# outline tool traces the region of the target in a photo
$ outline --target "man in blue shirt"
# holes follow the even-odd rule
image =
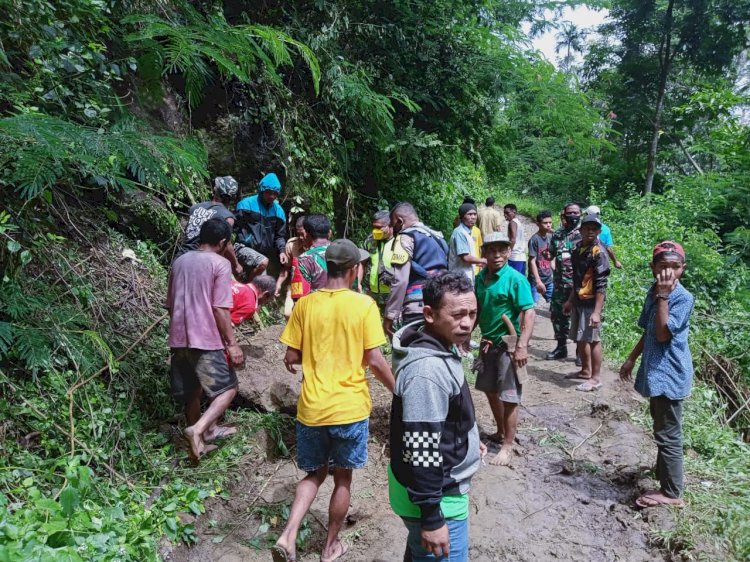
[[[618,269],[622,269],[622,264],[616,257],[613,246],[613,240],[610,227],[602,222],[601,227],[601,231],[599,235],[599,240],[606,249],[611,263]],[[585,215],[593,214],[601,219],[601,211],[599,207],[595,205],[591,205],[582,213]]]
[[[286,265],[288,260],[285,252],[286,236],[286,214],[277,200],[281,189],[281,184],[276,174],[270,173],[265,175],[259,183],[258,193],[244,198],[236,205],[236,228],[238,232],[237,241],[242,244],[266,256],[276,264]]]
[[[684,488],[683,472],[682,417],[682,402],[690,394],[693,375],[692,359],[688,345],[689,320],[694,304],[694,297],[679,282],[686,266],[684,249],[677,243],[670,240],[655,245],[650,266],[656,281],[648,291],[638,323],[645,331],[620,370],[620,378],[624,381],[632,381],[632,371],[636,360],[642,355],[635,383],[636,392],[649,399],[654,435],[658,449],[656,473],[660,481],[660,490],[645,493],[636,500],[637,505],[644,508],[662,505],[683,506],[684,502],[681,498]]]

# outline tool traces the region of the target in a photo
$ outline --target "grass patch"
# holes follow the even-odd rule
[[[704,384],[697,384],[690,399],[686,400],[683,425],[685,452],[686,493],[686,508],[677,512],[677,524],[673,530],[657,532],[658,537],[667,545],[676,546],[700,557],[705,545],[722,554],[721,560],[742,561],[750,560],[750,446],[740,441],[734,431],[721,424],[721,414],[725,407],[716,392]],[[650,423],[650,418],[645,414],[639,421]]]

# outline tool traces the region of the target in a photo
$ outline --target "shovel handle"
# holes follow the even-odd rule
[[[514,326],[506,314],[502,314],[501,318],[505,324],[508,329],[510,335],[513,336],[517,336],[517,334],[516,330]]]

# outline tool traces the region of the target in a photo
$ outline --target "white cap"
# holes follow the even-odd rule
[[[595,205],[591,205],[584,211],[584,215],[593,214],[594,214],[598,216],[602,213],[599,207]]]

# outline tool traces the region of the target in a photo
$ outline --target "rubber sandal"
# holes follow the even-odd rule
[[[602,387],[602,383],[592,384],[588,382],[584,382],[576,387],[576,390],[582,392],[590,392],[598,390]]]
[[[320,557],[320,562],[332,562],[336,560],[338,560],[345,556],[349,549],[349,547],[346,543],[342,542],[339,543],[343,546],[342,547],[341,553],[337,556],[330,558],[326,558]]]
[[[296,562],[296,556],[290,555],[282,546],[275,545],[271,548],[272,558],[273,562]]]
[[[239,429],[234,425],[222,425],[217,427],[217,431],[215,435],[209,439],[207,438],[203,441],[210,443],[220,439],[223,439],[237,433]]]

